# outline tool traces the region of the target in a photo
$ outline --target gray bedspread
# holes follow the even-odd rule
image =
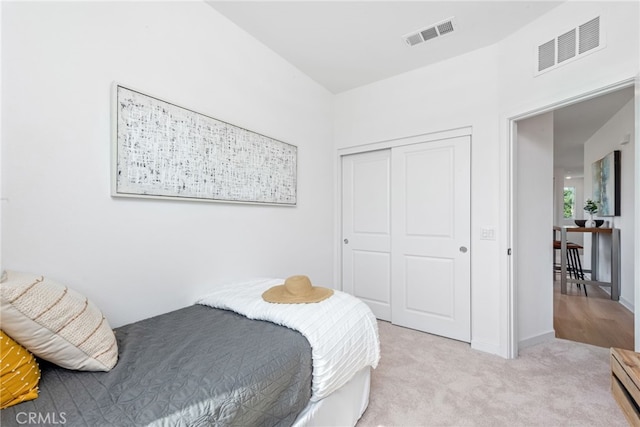
[[[115,329],[119,347],[119,362],[110,372],[82,372],[63,369],[39,360],[42,372],[39,398],[0,411],[1,426],[35,425],[96,426],[136,426],[155,425],[178,426],[270,426],[291,425],[308,402],[311,395],[311,349],[306,339],[298,332],[268,322],[251,320],[232,312],[196,305]]]

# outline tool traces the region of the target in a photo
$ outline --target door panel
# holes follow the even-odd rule
[[[454,208],[454,199],[452,169],[453,158],[451,149],[446,147],[425,150],[411,151],[403,154],[405,160],[406,192],[403,208],[407,215],[406,230],[407,235],[424,236],[436,236],[447,237],[451,236],[453,224],[452,212]],[[437,185],[425,185],[425,180],[434,180]]]
[[[377,318],[385,320],[391,320],[390,299],[391,278],[390,269],[390,150],[383,150],[342,157],[342,180],[343,231],[342,274],[343,290],[358,297],[368,304]]]
[[[406,309],[418,314],[423,313],[427,313],[433,316],[438,316],[449,319],[453,318],[453,308],[454,296],[449,287],[441,286],[432,287],[422,286],[425,277],[430,277],[433,283],[450,283],[453,279],[454,266],[451,260],[438,258],[409,256],[405,257],[406,265],[406,287],[407,291],[405,305]]]
[[[392,323],[464,341],[470,342],[470,259],[468,251],[470,236],[470,137],[461,137],[444,140],[392,148],[392,282]]]
[[[470,137],[459,137],[450,139],[410,145],[384,150],[344,156],[342,160],[343,249],[342,256],[342,273],[343,289],[366,302],[377,318],[391,321],[396,324],[468,342],[470,341],[470,259],[468,251],[470,238]]]
[[[388,318],[384,320],[390,320],[389,308],[390,304],[390,254],[388,253],[357,250],[353,250],[353,284],[354,290],[353,294],[366,301],[370,307],[374,307],[374,313],[378,312],[383,316]]]

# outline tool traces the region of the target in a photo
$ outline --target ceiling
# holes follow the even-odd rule
[[[614,92],[558,109],[554,111],[554,167],[565,169],[565,175],[576,177],[582,177],[584,168],[584,143],[628,102],[634,97],[634,87],[628,87]],[[620,135],[621,142],[625,135]]]
[[[517,0],[505,1],[344,1],[328,0],[322,1],[292,0],[286,1],[204,0],[212,7],[331,92],[335,94],[416,69],[496,43],[564,2],[562,1]],[[555,167],[563,168],[574,176],[582,176],[583,164],[583,144],[623,106],[633,97],[633,89],[625,89],[554,111],[554,141]],[[402,37],[437,23],[453,17],[454,31],[412,47],[407,45]]]
[[[208,4],[331,92],[338,93],[425,66],[496,43],[563,2],[557,1],[381,1],[222,1],[207,0]],[[412,47],[407,45],[402,36],[427,27],[454,16],[454,31]]]

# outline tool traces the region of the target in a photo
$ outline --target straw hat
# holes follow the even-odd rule
[[[322,287],[312,286],[310,279],[304,275],[296,275],[286,279],[284,284],[275,286],[262,293],[262,297],[265,301],[273,303],[316,303],[328,298],[334,293],[333,289],[326,288]]]

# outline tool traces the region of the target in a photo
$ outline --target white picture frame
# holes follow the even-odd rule
[[[112,197],[132,197],[214,202],[224,202],[295,206],[297,202],[297,147],[293,145],[247,130],[116,83],[114,83],[112,97]]]

